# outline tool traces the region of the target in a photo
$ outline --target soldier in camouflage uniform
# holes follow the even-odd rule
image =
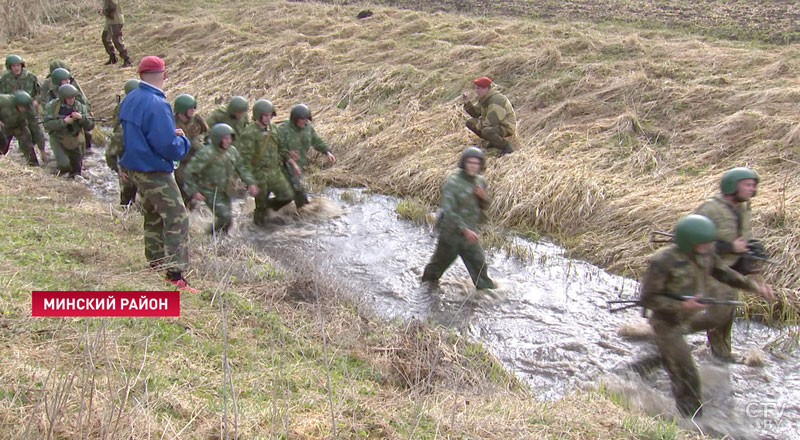
[[[297,104],[290,109],[290,120],[278,126],[278,140],[279,154],[286,165],[285,172],[294,192],[295,204],[298,209],[308,203],[305,186],[304,176],[307,164],[307,155],[312,147],[319,152],[325,154],[331,163],[335,163],[335,157],[326,144],[319,136],[311,123],[312,119],[310,109],[304,104]]]
[[[105,17],[105,26],[101,36],[103,44],[110,59],[104,64],[108,65],[117,63],[117,57],[114,48],[116,48],[124,62],[122,67],[130,67],[131,63],[128,52],[124,44],[123,35],[124,17],[118,1],[114,0],[103,0],[103,8],[97,13]]]
[[[682,337],[686,334],[709,328],[710,323],[703,309],[719,307],[718,305],[704,305],[698,302],[698,298],[713,297],[711,287],[712,278],[731,286],[755,292],[769,299],[773,297],[771,287],[757,283],[732,270],[719,259],[714,252],[714,242],[716,238],[716,228],[708,218],[693,214],[680,219],[675,227],[673,244],[658,251],[651,257],[648,268],[641,286],[640,299],[642,306],[652,311],[650,322],[655,334],[655,340],[672,383],[672,389],[679,411],[686,416],[700,415],[703,402],[699,377],[690,349]],[[681,296],[690,296],[690,299],[682,300]]]
[[[484,153],[478,147],[467,147],[462,154],[459,163],[459,169],[447,178],[442,189],[440,217],[437,226],[439,237],[436,249],[422,276],[422,281],[437,281],[459,255],[466,267],[476,288],[481,289],[495,289],[495,284],[489,277],[484,252],[480,244],[477,232],[482,212],[489,208],[490,198],[486,189],[486,182],[480,174],[485,161]]]
[[[277,126],[270,121],[276,114],[273,104],[265,99],[260,99],[255,102],[253,109],[253,122],[245,130],[238,144],[242,159],[259,186],[259,192],[255,199],[254,223],[261,226],[265,225],[269,209],[276,211],[292,201],[294,194],[283,170],[282,163],[278,150]],[[289,159],[294,166],[294,161]]]
[[[204,201],[215,215],[212,233],[227,232],[232,224],[232,211],[230,195],[227,190],[229,183],[236,173],[248,186],[248,190],[251,195],[255,196],[259,193],[259,189],[254,179],[235,146],[231,145],[234,130],[226,124],[222,123],[213,126],[210,133],[210,143],[193,156],[185,170],[185,192],[191,195],[192,199]]]
[[[76,100],[80,92],[73,86],[65,83],[58,88],[58,99],[50,101],[45,108],[43,124],[50,136],[50,143],[57,161],[58,174],[70,176],[81,175],[83,154],[85,153],[81,131],[89,131],[94,127],[94,123],[85,106]]]
[[[4,133],[8,138],[7,142],[0,145],[0,154],[6,154],[9,146],[11,137],[15,137],[18,141],[19,147],[28,165],[35,166],[39,164],[33,144],[31,132],[35,127],[38,127],[35,117],[32,103],[33,99],[29,94],[23,91],[17,91],[12,94],[0,94],[0,127]],[[42,159],[45,160],[45,153],[42,149]]]
[[[50,62],[50,72],[41,85],[38,100],[40,108],[44,108],[52,99],[58,99],[57,91],[61,84],[71,84],[78,90],[79,94],[76,98],[79,102],[85,106],[90,116],[94,116],[89,102],[79,85],[77,81],[71,74],[65,61],[60,60],[55,60]],[[86,149],[92,148],[92,135],[91,131],[85,131],[84,134]]]
[[[512,152],[512,148],[507,139],[516,133],[516,115],[510,102],[505,96],[494,90],[492,81],[487,77],[481,77],[473,81],[478,99],[477,105],[467,99],[466,93],[461,95],[464,102],[464,110],[472,117],[466,121],[466,127],[481,138],[489,142],[489,146],[499,150],[501,156]]]
[[[119,110],[121,102],[121,96],[117,94],[117,101],[112,118],[113,124],[112,133],[105,151],[105,158],[107,164],[118,176],[120,191],[120,204],[123,206],[130,206],[135,202],[137,190],[131,179],[122,179],[122,175],[118,163],[123,153],[123,135],[121,122],[119,120]],[[124,85],[124,91],[126,95],[139,86],[140,81],[136,79],[128,79]]]
[[[0,93],[5,94],[11,94],[17,91],[24,91],[34,99],[32,110],[34,118],[38,119],[39,108],[37,99],[40,92],[40,84],[36,76],[25,68],[25,62],[20,56],[12,54],[6,57],[5,62],[7,72],[0,77]],[[30,127],[30,134],[33,141],[42,153],[42,161],[46,160],[45,151],[45,140],[43,132],[38,122]],[[10,133],[6,132],[8,137],[7,142],[11,141]]]
[[[724,264],[745,275],[736,263],[748,249],[748,241],[754,238],[752,234],[750,200],[755,194],[760,177],[750,168],[738,167],[724,173],[720,184],[721,192],[706,200],[695,212],[710,219],[716,227],[716,234],[715,250]],[[731,345],[731,333],[736,307],[722,306],[709,315],[709,320],[718,324],[706,332],[712,353],[719,359],[730,362],[735,360]],[[713,291],[719,299],[738,300],[738,291],[725,285],[715,284]]]
[[[207,120],[208,126],[212,127],[219,123],[225,123],[234,129],[234,140],[236,141],[240,137],[247,125],[247,119],[246,114],[248,110],[248,102],[243,96],[233,96],[227,105],[223,105],[212,111]]]
[[[175,171],[175,178],[187,207],[190,207],[190,195],[186,193],[184,188],[185,180],[184,175],[186,166],[193,155],[204,147],[203,139],[209,128],[205,121],[200,115],[196,114],[197,103],[194,97],[188,94],[180,94],[175,100],[173,105],[175,124],[176,128],[182,129],[191,142],[191,148],[186,156]]]

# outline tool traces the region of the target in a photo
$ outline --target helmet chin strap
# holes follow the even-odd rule
[[[733,194],[733,196],[734,200],[738,203],[742,203],[747,201],[746,199],[742,199],[739,195],[739,194],[738,190],[737,192]]]

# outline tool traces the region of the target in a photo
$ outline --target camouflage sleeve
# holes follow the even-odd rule
[[[255,151],[257,144],[257,140],[254,136],[254,132],[251,130],[245,130],[241,137],[237,142],[237,148],[244,164],[248,169],[252,176],[254,167]]]
[[[41,85],[38,79],[35,75],[32,75],[33,79],[33,92],[32,96],[35,100],[37,98],[39,94],[41,89]]]
[[[58,116],[54,116],[54,106],[60,102],[57,100],[53,100],[47,105],[42,113],[42,125],[46,131],[54,133],[59,131],[66,130],[67,125],[62,117]]]
[[[87,131],[91,131],[94,128],[95,124],[94,118],[90,116],[88,107],[76,101],[77,108],[79,112],[82,116],[82,118],[79,122],[82,128]]]
[[[441,204],[441,208],[443,215],[447,222],[456,226],[460,230],[467,228],[467,224],[463,217],[460,214],[458,207],[457,193],[459,189],[459,186],[455,179],[451,176],[446,181],[442,189]]]
[[[287,131],[284,127],[284,125],[280,125],[277,131],[278,143],[278,151],[282,161],[287,161],[290,157],[289,152],[290,152],[289,148],[288,135]],[[283,123],[286,124],[286,122]]]
[[[717,219],[717,211],[712,202],[707,201],[695,210],[695,214],[702,215],[712,220],[718,229],[717,240],[715,243],[715,250],[718,255],[722,255],[734,253],[733,250],[733,246],[732,242],[719,239],[719,222]]]
[[[248,185],[255,185],[256,183],[250,170],[250,167],[246,165],[242,157],[238,151],[234,146],[230,146],[230,152],[233,158],[234,166],[240,178]]]
[[[330,150],[328,146],[318,134],[313,126],[310,126],[311,132],[311,143],[313,148],[318,151],[326,155]]]
[[[486,199],[477,198],[479,207],[482,210],[486,210],[490,207],[491,203],[491,195],[488,189],[485,179],[481,176],[478,181],[478,185],[482,187],[486,194]]]
[[[200,133],[203,134],[207,133],[209,130],[209,126],[208,124],[203,117],[199,115],[195,115],[197,122],[200,127]]]
[[[715,256],[715,265],[712,270],[712,276],[719,281],[729,285],[732,287],[755,292],[757,291],[757,285],[754,281],[739,273],[723,263],[721,259],[717,256]]]
[[[203,148],[191,157],[184,171],[184,190],[190,197],[199,191],[199,173],[203,171],[208,166],[209,162],[213,157],[213,148]]]
[[[495,95],[495,99],[492,100],[489,104],[486,118],[489,126],[499,126],[502,120],[504,120],[506,117],[505,99],[499,96],[500,95]]]
[[[212,127],[217,123],[219,122],[218,110],[213,110],[215,111],[212,111],[208,118],[206,122],[208,127]]]
[[[464,103],[463,107],[465,111],[469,116],[474,117],[476,118],[480,116],[480,112],[478,108],[470,101],[468,101]]]
[[[683,309],[682,301],[668,297],[664,294],[667,288],[666,284],[669,278],[673,263],[670,258],[665,258],[660,255],[656,255],[651,260],[640,288],[640,297],[641,305],[646,308],[654,311],[675,314],[681,313]]]

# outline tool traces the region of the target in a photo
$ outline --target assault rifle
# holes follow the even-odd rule
[[[779,264],[776,261],[769,259],[769,255],[767,254],[762,242],[759,240],[752,239],[748,241],[747,250],[742,254],[740,258],[755,260],[770,264]],[[650,242],[655,243],[665,243],[672,242],[675,235],[669,232],[654,230]],[[659,238],[656,236],[669,237],[667,238]]]
[[[669,295],[665,294],[662,296],[681,301],[685,301],[691,299],[695,299],[698,303],[706,305],[718,305],[739,306],[743,306],[746,304],[740,301],[716,299],[713,298],[697,297],[689,295]],[[626,304],[619,307],[611,308],[608,312],[614,313],[636,307],[642,306],[641,301],[639,300],[613,300],[608,302],[608,304]]]

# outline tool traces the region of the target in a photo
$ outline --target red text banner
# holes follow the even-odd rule
[[[113,316],[146,317],[180,316],[180,292],[176,291],[32,291],[32,316],[49,317],[109,317]]]

